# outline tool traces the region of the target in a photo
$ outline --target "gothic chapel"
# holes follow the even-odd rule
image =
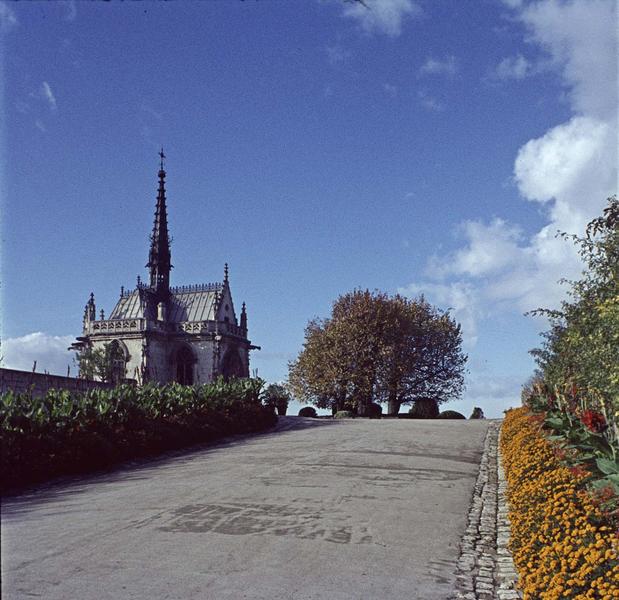
[[[102,309],[97,319],[95,300],[92,292],[84,310],[83,333],[71,347],[76,350],[97,349],[111,342],[114,361],[114,379],[134,378],[139,384],[151,381],[162,383],[176,381],[183,384],[208,383],[220,375],[227,377],[249,377],[249,350],[256,349],[247,338],[247,313],[243,302],[239,323],[236,316],[229,283],[228,266],[224,265],[224,282],[170,287],[171,255],[167,219],[164,160],[165,156],[162,149],[156,210],[147,266],[150,275],[149,284],[142,283],[138,275],[136,288],[128,291],[121,287],[119,300],[107,319]]]

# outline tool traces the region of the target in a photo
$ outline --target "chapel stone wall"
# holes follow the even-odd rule
[[[194,374],[196,383],[202,384],[211,382],[213,379],[214,357],[214,342],[211,340],[196,340],[191,343],[191,346],[196,356],[197,362],[196,362]]]

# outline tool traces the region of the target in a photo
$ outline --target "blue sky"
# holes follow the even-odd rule
[[[368,7],[337,1],[229,1],[194,3],[5,3],[0,5],[2,48],[2,354],[5,367],[37,368],[66,374],[66,342],[80,333],[83,307],[91,290],[108,315],[122,286],[131,287],[145,270],[157,186],[158,148],[165,146],[173,270],[172,283],[177,285],[222,280],[224,262],[229,262],[235,302],[247,301],[251,339],[263,349],[252,354],[252,366],[269,382],[286,378],[286,363],[300,351],[304,326],[313,316],[327,316],[334,298],[357,287],[425,296],[454,315],[463,325],[470,372],[467,394],[449,407],[469,413],[475,404],[492,417],[519,403],[519,390],[534,368],[528,353],[545,324],[522,315],[532,307],[556,305],[565,294],[557,279],[577,276],[581,267],[573,248],[553,236],[557,229],[580,232],[617,188],[617,73],[616,6],[611,0],[573,0],[569,2],[367,0]]]

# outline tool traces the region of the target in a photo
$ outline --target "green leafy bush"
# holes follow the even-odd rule
[[[114,464],[121,460],[150,455],[195,443],[211,441],[225,435],[257,431],[271,426],[277,421],[274,412],[261,404],[262,381],[249,379],[226,381],[220,379],[210,384],[197,386],[185,386],[175,383],[162,386],[148,384],[140,388],[129,385],[120,385],[113,389],[96,389],[83,393],[73,394],[65,390],[51,390],[43,397],[9,392],[0,396],[0,432],[2,436],[2,452],[0,460],[3,489],[35,482],[59,475],[85,472]]]
[[[439,412],[438,418],[443,419],[465,419],[466,417],[460,413],[456,411],[451,410],[447,410],[440,413]]]
[[[587,485],[591,490],[612,489],[616,495],[612,510],[619,512],[619,363],[617,351],[619,340],[619,202],[616,196],[609,198],[603,215],[588,223],[584,237],[562,234],[563,238],[574,241],[585,264],[581,279],[569,282],[569,299],[562,302],[559,309],[537,309],[533,314],[543,315],[549,318],[550,329],[544,333],[541,347],[531,351],[539,368],[533,377],[525,386],[522,393],[523,404],[542,418],[545,429],[550,433],[549,439],[561,445],[565,454],[564,460],[571,465],[582,465],[592,473]]]
[[[337,419],[354,418],[354,414],[350,411],[339,411],[335,413],[334,418]]]
[[[270,384],[266,389],[264,393],[264,403],[269,406],[273,407],[277,410],[277,414],[282,416],[286,415],[288,405],[291,399],[290,395],[284,386],[279,384]]]
[[[438,402],[432,398],[421,398],[416,400],[413,406],[409,411],[409,417],[412,418],[424,419],[437,418],[439,414]]]
[[[316,411],[314,407],[307,406],[302,408],[301,408],[298,414],[298,416],[303,417],[308,417],[315,418],[318,416]]]

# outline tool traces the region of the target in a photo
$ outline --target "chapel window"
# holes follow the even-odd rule
[[[176,360],[176,381],[183,385],[193,385],[194,381],[194,377],[193,373],[195,360],[193,354],[189,348],[184,346],[178,350]]]

